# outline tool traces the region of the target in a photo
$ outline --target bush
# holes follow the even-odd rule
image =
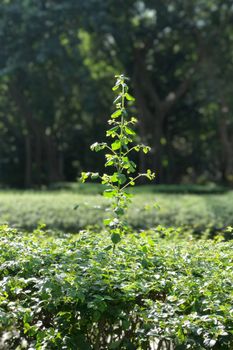
[[[176,240],[177,233],[174,229],[165,230],[158,226],[156,230],[125,236],[114,253],[110,247],[111,239],[102,232],[97,235],[92,232],[83,231],[78,235],[65,235],[59,238],[39,228],[31,234],[26,234],[1,226],[0,233],[1,266],[0,275],[0,349],[73,349],[77,350],[100,349],[163,349],[169,349],[169,345],[176,349],[233,349],[233,311],[232,307],[233,263],[232,254],[233,242],[193,241]],[[161,233],[165,238],[161,239]]]

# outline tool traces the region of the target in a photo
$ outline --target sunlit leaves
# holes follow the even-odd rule
[[[155,174],[154,172],[153,174],[149,168],[146,173],[146,177],[150,180],[153,180],[155,178]]]
[[[91,179],[95,180],[95,179],[99,178],[99,173],[92,173],[91,175]]]
[[[126,93],[125,96],[128,101],[135,101],[135,98],[131,95],[128,93]]]
[[[116,132],[118,131],[120,127],[118,126],[116,126],[114,127],[109,130],[107,130],[106,135],[107,136],[111,136],[113,138],[117,136],[118,136],[120,135]]]
[[[131,135],[136,135],[135,131],[130,128],[127,126],[125,126],[124,129],[126,133],[126,134]]]
[[[117,193],[115,190],[108,189],[103,192],[103,196],[107,198],[114,198]]]
[[[113,88],[113,91],[118,91],[118,94],[115,98],[113,103],[116,105],[116,111],[112,114],[110,119],[108,122],[112,127],[106,131],[106,136],[115,139],[111,144],[95,142],[91,147],[92,150],[97,151],[107,148],[109,152],[105,154],[106,162],[104,167],[113,167],[114,171],[113,174],[103,174],[102,176],[96,176],[101,178],[101,183],[109,187],[104,191],[103,196],[107,198],[113,199],[112,204],[112,214],[113,218],[109,222],[105,220],[111,234],[113,244],[119,243],[122,234],[126,232],[129,228],[125,222],[121,218],[125,212],[130,202],[130,195],[125,192],[125,189],[130,186],[134,186],[137,179],[142,176],[146,177],[150,180],[154,180],[154,175],[149,169],[146,174],[139,174],[134,177],[128,176],[128,175],[136,172],[136,165],[134,161],[130,160],[129,155],[132,151],[139,152],[141,149],[145,154],[151,149],[147,146],[141,145],[130,146],[136,136],[136,132],[128,125],[134,125],[138,120],[134,117],[128,118],[127,105],[127,101],[131,102],[135,100],[133,96],[128,93],[128,87],[126,83],[128,79],[123,75],[116,75],[117,80]],[[96,178],[95,174],[83,173],[81,179],[84,183],[89,176]]]
[[[95,143],[90,146],[90,147],[92,151],[96,151],[97,152],[106,148],[107,144],[105,143],[101,143],[95,142]]]
[[[115,118],[119,117],[122,113],[122,111],[120,110],[118,110],[114,112],[111,116],[111,118],[115,119]]]
[[[87,180],[90,175],[90,172],[82,172],[81,175],[81,182],[83,182],[83,183]]]
[[[88,178],[92,178],[90,179],[94,180],[100,177],[99,174],[100,173],[86,172],[82,172],[81,175],[81,179],[80,179],[83,184]]]
[[[144,147],[142,148],[144,153],[146,154],[150,151],[150,147],[146,146],[142,146]]]
[[[113,149],[114,151],[120,149],[122,145],[122,144],[120,140],[116,140],[115,142],[111,144],[112,151]]]
[[[0,259],[2,268],[0,276],[0,335],[8,331],[7,349],[15,350],[19,343],[22,348],[70,348],[71,340],[77,349],[91,349],[95,347],[97,336],[101,335],[99,346],[108,350],[114,342],[123,341],[126,330],[131,329],[130,338],[135,348],[140,348],[154,340],[169,339],[169,347],[183,349],[199,349],[222,349],[231,350],[233,345],[232,320],[233,320],[232,299],[233,269],[232,264],[232,241],[224,242],[184,240],[176,235],[176,229],[167,229],[161,226],[151,230],[122,236],[119,227],[125,223],[117,217],[105,220],[106,227],[113,229],[110,236],[106,232],[87,230],[75,235],[66,235],[43,231],[39,227],[34,233],[20,232],[5,226],[0,227]],[[118,247],[113,254],[112,247],[117,243]],[[128,337],[123,345],[128,348]]]

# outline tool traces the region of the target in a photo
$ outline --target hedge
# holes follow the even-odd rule
[[[104,232],[83,231],[76,235],[65,234],[58,237],[51,232],[47,232],[40,228],[31,233],[23,233],[2,225],[0,232],[0,348],[9,350],[22,349],[38,350],[63,349],[75,350],[102,349],[170,349],[178,350],[185,349],[233,349],[233,343],[233,258],[232,253],[233,241],[224,242],[220,240],[181,240],[174,229],[166,230],[160,227],[150,231],[126,235],[114,252],[108,235]]]

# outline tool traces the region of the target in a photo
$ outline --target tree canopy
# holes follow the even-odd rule
[[[112,87],[114,75],[122,72],[131,77],[130,85],[137,100],[137,110],[133,111],[139,118],[139,133],[143,142],[153,147],[149,157],[137,159],[141,172],[150,166],[157,174],[157,181],[165,183],[193,182],[204,183],[210,181],[224,182],[229,184],[233,183],[233,103],[231,98],[233,69],[233,9],[231,0],[155,0],[134,1],[130,0],[91,0],[87,1],[75,0],[31,0],[2,0],[0,7],[0,41],[1,45],[0,66],[0,183],[17,186],[29,186],[46,184],[56,181],[75,180],[81,170],[95,164],[97,172],[104,166],[89,150],[89,145],[94,141],[103,139],[106,121],[112,110]]]

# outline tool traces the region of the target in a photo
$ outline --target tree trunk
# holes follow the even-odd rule
[[[231,185],[233,185],[233,139],[230,134],[229,126],[230,122],[229,123],[228,115],[229,111],[227,106],[223,103],[222,106],[220,114],[219,125],[219,131],[221,143],[222,166],[223,172],[223,176],[222,176],[225,182]]]
[[[157,183],[159,183],[164,180],[164,171],[162,163],[163,157],[163,148],[161,142],[162,137],[163,139],[163,128],[162,124],[163,116],[161,115],[159,116],[155,116],[156,122],[155,121],[155,126],[153,134],[153,140],[152,155],[153,157],[152,162],[152,166],[153,170],[156,174],[156,179]]]
[[[61,156],[57,148],[57,145],[54,139],[51,135],[47,135],[46,138],[47,157],[47,161],[48,167],[47,166],[48,172],[48,182],[50,183],[63,181],[64,179],[63,168],[63,164]]]
[[[163,104],[158,95],[146,69],[144,60],[142,54],[139,52],[135,52],[135,63],[134,80],[135,96],[137,100],[140,120],[139,127],[140,135],[143,142],[148,143],[152,146],[149,161],[148,160],[148,156],[142,155],[140,162],[144,169],[143,173],[146,169],[146,161],[149,165],[156,174],[156,179],[157,183],[160,182],[163,177],[162,171],[162,155],[163,149],[161,146],[161,140],[163,137],[163,124],[166,113],[165,112]]]
[[[164,122],[167,117],[178,100],[182,98],[189,88],[192,82],[192,78],[201,61],[202,55],[201,45],[199,51],[199,58],[187,72],[187,74],[177,87],[173,91],[169,91],[165,98],[161,98],[157,89],[156,82],[152,81],[150,73],[147,69],[146,62],[147,48],[139,49],[135,49],[134,54],[134,69],[133,78],[135,91],[135,95],[137,99],[140,119],[140,133],[144,140],[149,140],[152,144],[152,151],[151,156],[152,170],[156,172],[158,182],[164,181],[165,177],[164,176],[165,170],[162,164],[164,150],[160,140],[164,137]],[[140,162],[143,167],[145,166],[144,156]]]
[[[43,139],[43,135],[40,135],[42,134],[38,132],[37,136],[36,134],[35,147],[35,158],[36,172],[35,176],[37,185],[41,185],[42,183],[42,175],[43,171],[42,166],[42,149]]]
[[[31,143],[31,139],[29,134],[28,134],[26,135],[25,136],[25,170],[24,183],[26,188],[30,188],[32,185],[32,156]]]
[[[20,80],[17,76],[10,84],[9,88],[11,96],[15,103],[20,115],[24,121],[26,127],[30,135],[30,139],[25,137],[25,177],[24,181],[27,186],[32,186],[34,179],[36,184],[41,184],[42,181],[41,176],[43,173],[44,168],[48,170],[44,180],[50,183],[56,181],[61,181],[64,179],[63,172],[63,164],[62,155],[60,155],[54,138],[50,135],[45,135],[45,125],[35,117],[23,93],[20,88]],[[32,162],[36,169],[35,176],[32,176]],[[42,158],[45,153],[44,162],[45,164],[47,161],[47,166],[43,167]],[[36,151],[32,153],[32,147]],[[29,166],[29,160],[31,163]]]
[[[65,178],[64,173],[64,155],[62,151],[59,151],[59,161],[58,159],[59,165],[59,172],[61,180],[59,181],[64,181]]]

